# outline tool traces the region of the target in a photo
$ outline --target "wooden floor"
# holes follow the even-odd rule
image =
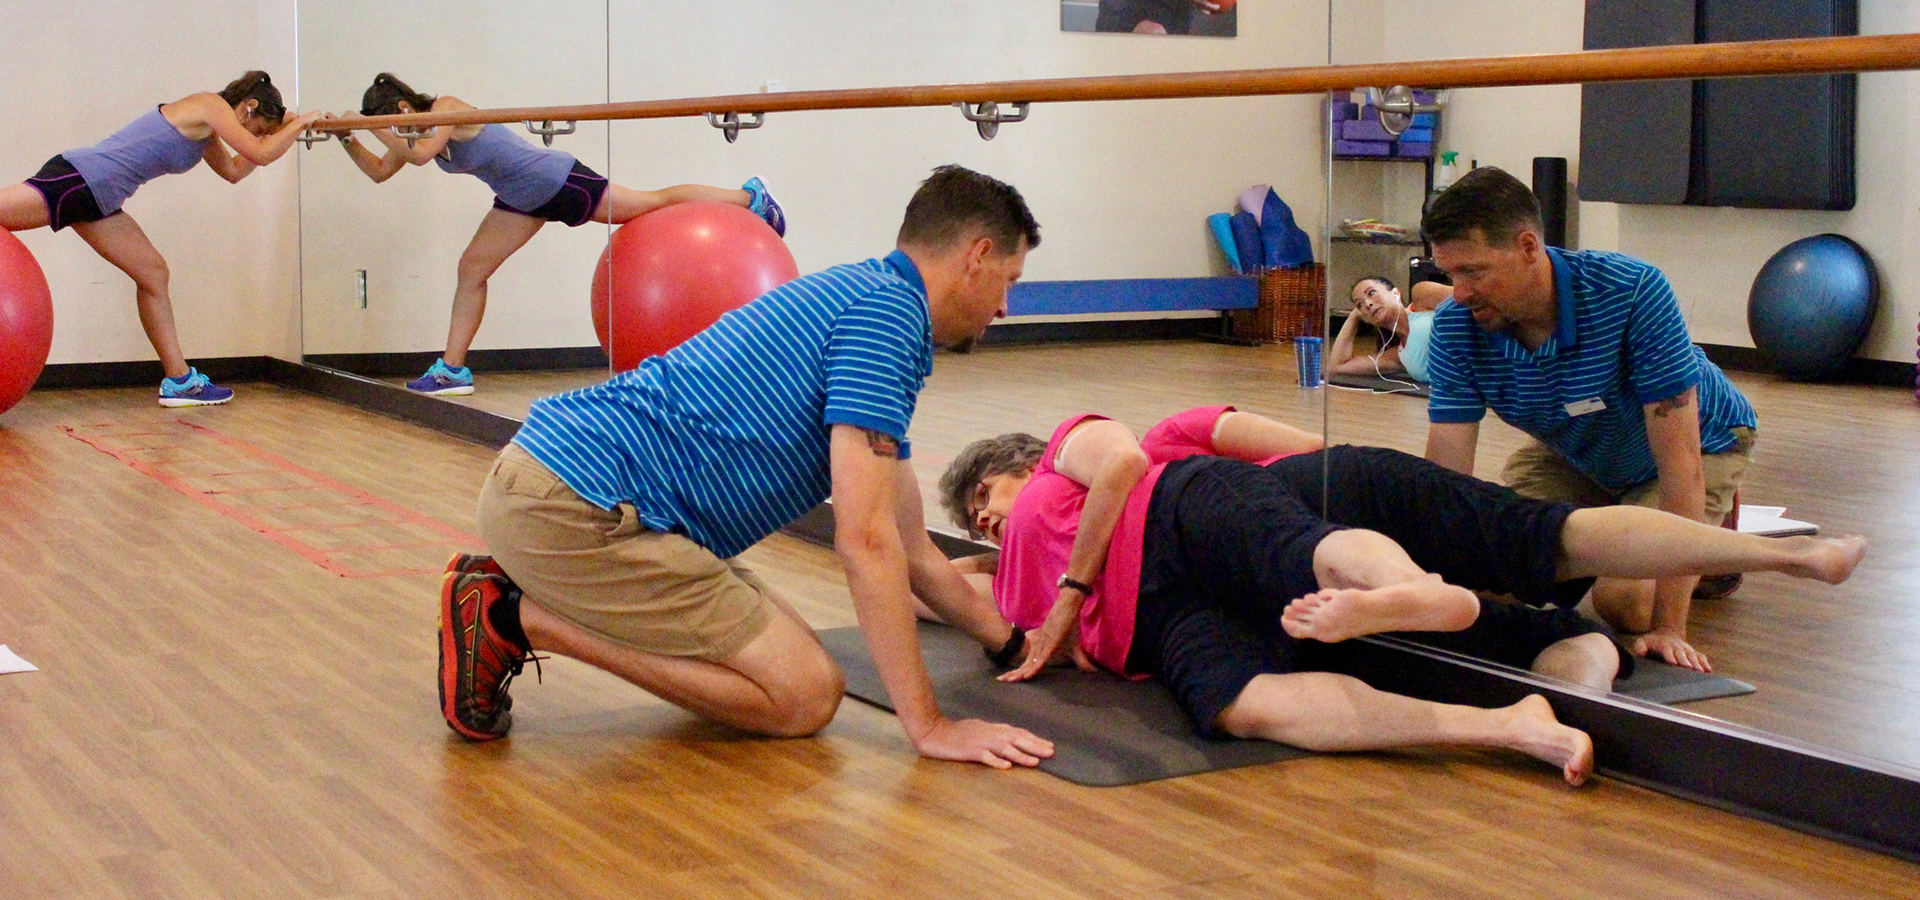
[[[1255,897],[1855,897],[1920,895],[1920,867],[1611,782],[1569,790],[1548,767],[1501,754],[1426,753],[1332,756],[1120,788],[1084,789],[1034,771],[1008,773],[915,759],[892,717],[850,700],[817,740],[752,740],[703,723],[605,675],[561,659],[517,683],[514,736],[492,745],[466,745],[438,720],[434,686],[434,576],[343,577],[64,429],[202,426],[254,466],[334,481],[466,532],[490,451],[428,431],[266,386],[247,384],[229,408],[163,412],[144,390],[38,392],[0,419],[0,608],[0,638],[42,670],[0,678],[0,897],[327,897]],[[1153,375],[1121,348],[943,357],[916,427],[916,447],[931,460],[963,441],[934,435],[942,417],[1026,415],[1007,424],[1039,429],[1086,404],[1141,417],[1170,412],[1124,390],[1051,408],[1043,398],[979,400],[963,394],[967,378],[1036,374],[1064,363],[1090,379],[1144,379],[1163,388],[1283,363],[1273,352],[1200,347]],[[820,628],[853,622],[843,581],[829,553],[776,536],[747,555]],[[1262,375],[1244,386],[1268,394],[1247,407],[1303,416],[1315,398]],[[222,463],[164,447],[142,457],[183,470]]]

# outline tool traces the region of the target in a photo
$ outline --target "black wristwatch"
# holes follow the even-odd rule
[[[1089,597],[1093,591],[1092,586],[1075,580],[1063,573],[1056,582],[1056,588],[1070,588],[1079,592],[1085,597]]]
[[[1002,668],[1009,668],[1013,666],[1015,660],[1024,648],[1025,644],[1026,632],[1017,626],[1013,626],[1011,633],[1006,643],[997,651],[983,650],[987,658],[996,666]]]

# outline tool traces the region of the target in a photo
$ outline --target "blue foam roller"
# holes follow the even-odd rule
[[[1245,274],[1235,240],[1231,223],[1232,215],[1225,213],[1218,213],[1208,216],[1207,223],[1217,243],[1227,259],[1235,274]]]

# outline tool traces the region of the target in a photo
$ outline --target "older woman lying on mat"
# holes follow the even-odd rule
[[[1603,689],[1631,662],[1602,625],[1568,610],[1592,577],[1770,570],[1837,583],[1847,577],[1866,549],[1863,538],[1764,540],[1638,507],[1582,508],[1530,499],[1397,451],[1344,446],[1319,451],[1320,438],[1230,407],[1208,407],[1171,416],[1138,441],[1123,424],[1089,414],[1066,421],[1045,444],[1030,435],[1005,435],[967,447],[942,479],[942,498],[955,520],[1001,544],[991,580],[995,604],[1012,627],[995,661],[1021,664],[1001,679],[1024,681],[1057,656],[1136,678],[1159,678],[1202,732],[1275,740],[1314,750],[1363,750],[1438,743],[1512,748],[1560,766],[1569,783],[1580,784],[1592,769],[1592,744],[1585,734],[1559,723],[1542,696],[1492,710],[1423,701],[1376,690],[1338,673],[1348,638],[1390,631],[1436,632],[1421,641]],[[1557,605],[1546,609],[1481,600],[1476,589]],[[1334,499],[1328,519],[1316,514],[1324,470]]]

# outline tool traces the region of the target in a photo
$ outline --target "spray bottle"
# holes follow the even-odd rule
[[[1453,184],[1457,177],[1456,170],[1457,151],[1446,151],[1441,154],[1441,161],[1436,170],[1432,189],[1437,192],[1445,190]]]

